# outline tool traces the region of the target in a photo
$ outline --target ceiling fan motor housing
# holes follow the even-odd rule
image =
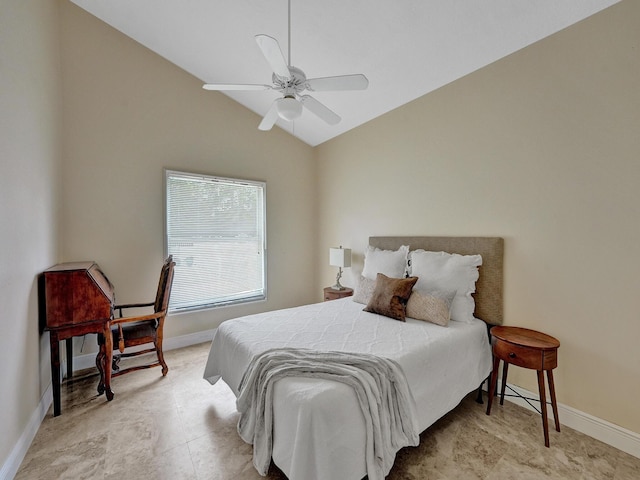
[[[307,88],[306,84],[307,80],[306,76],[302,70],[293,66],[289,66],[290,78],[285,78],[273,73],[272,78],[274,85],[274,89],[282,92],[286,96],[291,96],[298,95]]]

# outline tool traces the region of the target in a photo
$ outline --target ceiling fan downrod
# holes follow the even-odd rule
[[[288,66],[290,67],[292,66],[291,57],[291,0],[288,0]]]

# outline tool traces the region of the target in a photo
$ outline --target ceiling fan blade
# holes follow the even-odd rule
[[[267,61],[276,75],[285,79],[289,79],[291,75],[288,67],[277,40],[267,35],[261,34],[255,36],[256,41]]]
[[[365,90],[368,86],[369,82],[366,76],[362,74],[354,74],[352,75],[348,75],[308,79],[306,83],[309,90],[314,91],[327,91],[350,90]]]
[[[215,91],[256,91],[269,90],[273,87],[269,85],[251,84],[204,84],[202,88],[206,90]]]
[[[277,106],[278,99],[276,99],[271,106],[262,120],[258,127],[259,130],[266,131],[271,130],[271,129],[279,117],[278,113]]]
[[[303,106],[330,125],[334,125],[340,122],[341,117],[336,114],[317,100],[309,95],[304,95],[300,97],[300,101]]]

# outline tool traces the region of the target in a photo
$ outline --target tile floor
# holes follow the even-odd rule
[[[164,379],[158,369],[143,370],[114,379],[112,386],[116,396],[111,403],[95,395],[97,376],[91,371],[62,385],[62,415],[54,418],[51,409],[43,422],[17,474],[16,479],[171,479],[232,480],[261,479],[251,464],[252,448],[240,439],[236,431],[235,397],[222,381],[213,386],[201,378],[209,343],[165,352],[170,371]],[[470,395],[456,408],[423,433],[419,447],[400,450],[388,480],[521,479],[587,479],[640,480],[640,460],[563,426],[560,434],[551,429],[551,449],[544,448],[539,415],[507,402],[503,407],[495,405],[489,418]],[[282,480],[286,477],[273,465],[267,480]]]

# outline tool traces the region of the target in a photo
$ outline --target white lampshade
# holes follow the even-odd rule
[[[279,116],[285,120],[292,121],[296,119],[301,116],[302,112],[302,107],[301,103],[292,97],[284,97],[286,98],[279,99],[276,106]]]
[[[339,267],[346,268],[351,266],[351,249],[339,247],[340,248],[330,248],[330,265]]]

